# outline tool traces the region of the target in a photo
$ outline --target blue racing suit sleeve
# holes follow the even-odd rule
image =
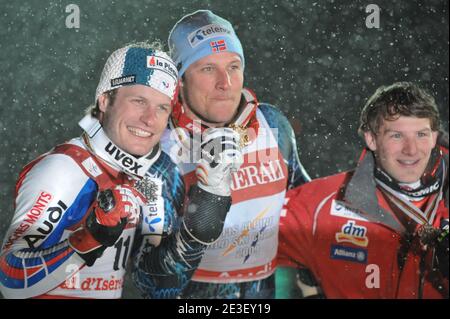
[[[164,228],[159,245],[155,245],[151,234],[137,236],[136,249],[133,260],[133,281],[142,294],[144,298],[176,298],[189,281],[200,262],[204,251],[207,246],[193,239],[186,230],[183,223],[183,214],[185,195],[185,185],[179,168],[173,163],[168,155],[162,153],[160,159],[149,169],[149,175],[160,180],[162,187],[161,195],[164,200]],[[141,227],[149,227],[147,223],[142,223]]]
[[[189,282],[200,261],[207,246],[193,239],[184,227],[181,213],[186,210],[183,206],[185,191],[182,174],[176,164],[172,162],[169,156],[163,153],[160,158],[150,169],[149,174],[154,177],[156,176],[162,180],[163,189],[161,194],[165,199],[164,227],[165,231],[158,246],[152,245],[145,235],[140,240],[137,253],[134,258],[133,279],[136,285],[144,297],[151,298],[178,298]],[[284,160],[288,167],[289,177],[287,188],[294,187],[311,180],[301,164],[298,157],[294,132],[287,118],[276,108],[267,104],[261,104],[260,108],[271,129],[278,129],[277,141]],[[218,201],[215,208],[209,207],[209,211],[219,211],[223,205]],[[144,222],[142,227],[147,227]]]
[[[75,162],[66,155],[48,155],[31,167],[25,168],[17,185],[16,207],[14,216],[4,242],[0,256],[0,289],[5,298],[27,298],[39,296],[51,290],[62,283],[70,276],[74,266],[81,268],[85,263],[68,244],[66,230],[80,222],[94,198],[97,190],[97,184],[84,174]]]

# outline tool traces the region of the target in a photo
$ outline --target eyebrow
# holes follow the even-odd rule
[[[138,98],[142,99],[147,100],[147,98],[138,94],[134,94],[132,93],[126,96],[129,98]]]
[[[403,131],[391,129],[388,129],[383,132],[385,133],[390,133],[394,132],[399,133],[405,132]],[[421,129],[414,132],[420,132],[427,131],[431,132],[432,130],[429,128],[425,128]]]
[[[140,95],[130,94],[129,97],[134,98],[139,98],[145,100],[147,103],[149,100],[149,99],[145,97]],[[156,105],[164,106],[172,107],[171,103],[159,103]]]
[[[228,65],[236,63],[240,63],[242,66],[242,62],[240,58],[235,58],[237,59],[234,59],[228,63],[226,64]],[[200,65],[198,65],[202,67],[210,65],[215,65],[218,63],[215,61],[210,61],[212,62],[208,62]]]
[[[230,61],[229,65],[230,64],[238,63],[242,65],[242,61],[238,58],[237,58],[234,60]]]

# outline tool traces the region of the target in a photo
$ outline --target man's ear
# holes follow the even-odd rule
[[[182,80],[181,78],[179,81],[179,87],[178,98],[181,103],[184,104],[186,100],[186,95],[185,90],[186,88],[184,84],[184,75]]]
[[[372,132],[368,131],[364,133],[364,136],[367,147],[372,151],[375,151],[377,147],[376,142],[376,138],[374,134]]]
[[[107,96],[108,95],[104,93],[100,95],[98,99],[98,105],[101,112],[106,112],[106,110],[108,105],[108,101],[109,97]]]

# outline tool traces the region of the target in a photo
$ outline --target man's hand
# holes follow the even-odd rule
[[[69,243],[86,261],[88,266],[92,265],[98,257],[100,257],[106,247],[112,246],[117,241],[128,222],[139,218],[142,200],[141,195],[134,189],[127,185],[119,185],[112,189],[103,190],[99,192],[96,199],[89,209],[89,214],[81,228],[72,233],[69,238]]]
[[[201,158],[196,169],[196,175],[199,182],[198,186],[204,190],[213,194],[223,196],[230,196],[232,179],[231,174],[239,169],[243,162],[243,157],[239,145],[240,135],[230,128],[211,128],[204,132],[201,147]]]

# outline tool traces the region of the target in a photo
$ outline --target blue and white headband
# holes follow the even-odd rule
[[[99,83],[96,90],[95,101],[97,101],[98,97],[105,92],[127,85],[140,84],[148,86],[166,95],[172,100],[175,94],[177,85],[177,70],[172,60],[166,53],[149,47],[138,45],[130,45],[113,52],[107,60],[101,75]]]

